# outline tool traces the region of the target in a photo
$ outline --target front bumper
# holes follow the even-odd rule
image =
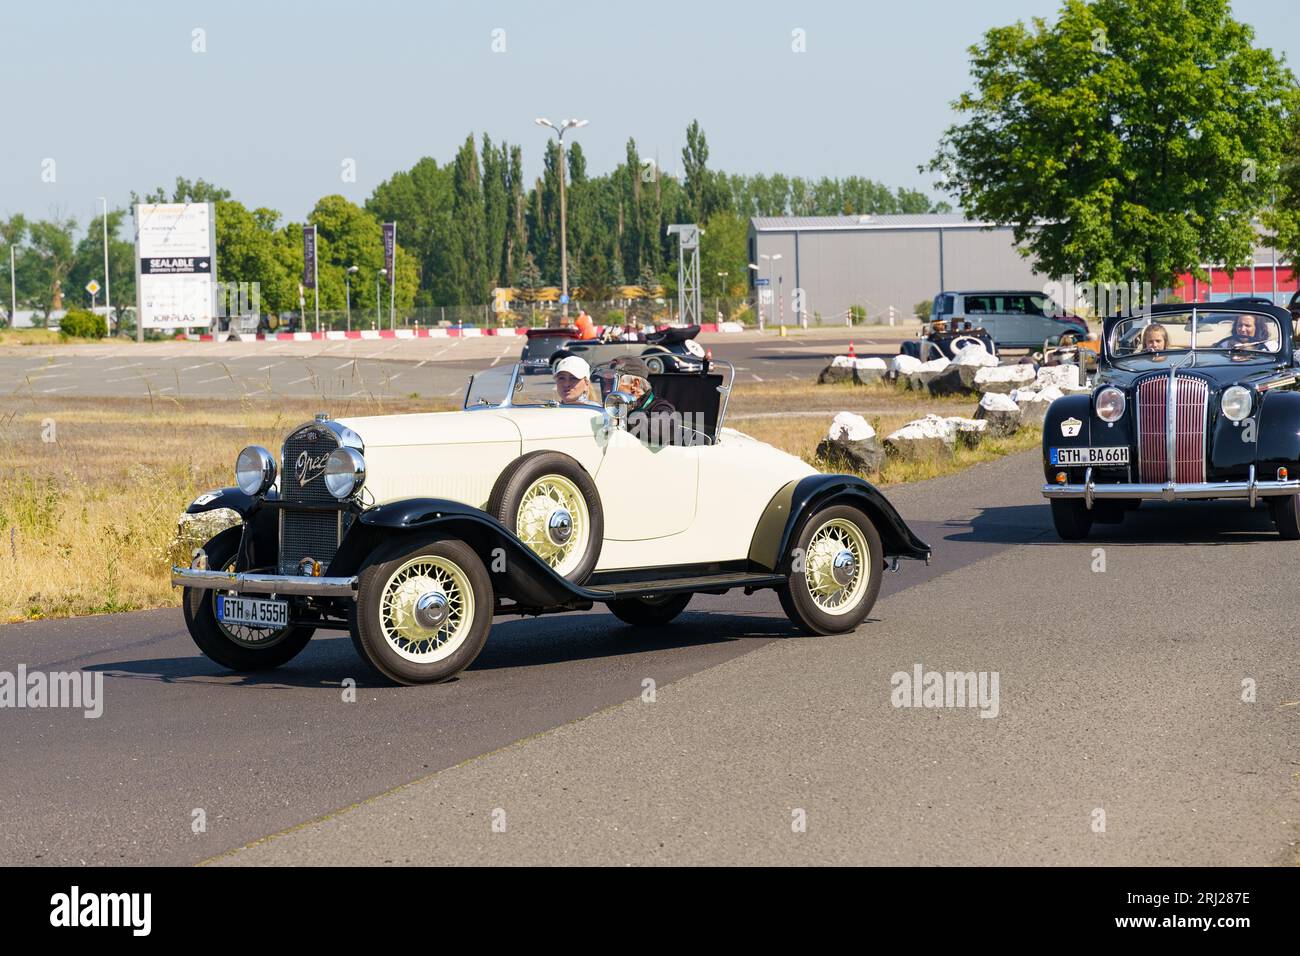
[[[358,578],[354,577],[318,577],[205,570],[173,566],[171,582],[175,586],[203,589],[219,589],[239,593],[294,595],[340,598],[355,598]]]
[[[1044,496],[1050,499],[1083,499],[1089,509],[1095,499],[1151,499],[1168,501],[1231,498],[1246,498],[1253,508],[1257,498],[1300,494],[1300,480],[1272,481],[1256,481],[1253,465],[1247,481],[1188,483],[1095,483],[1092,479],[1092,469],[1087,469],[1084,482],[1080,484],[1045,484],[1042,490]]]

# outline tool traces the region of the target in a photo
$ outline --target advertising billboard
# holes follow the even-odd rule
[[[212,203],[165,203],[161,204],[137,204],[135,208],[137,231],[137,303],[141,328],[168,329],[209,326],[217,314],[215,239],[215,211]]]

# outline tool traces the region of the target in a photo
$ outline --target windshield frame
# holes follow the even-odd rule
[[[523,363],[515,362],[509,369],[508,380],[505,375],[508,366],[499,365],[480,370],[468,378],[460,410],[471,411],[510,408],[579,408],[594,409],[600,407],[590,401],[563,403],[553,391],[548,398],[536,400],[517,400],[521,393],[525,391],[526,380],[538,379],[538,384],[543,376],[527,376]],[[484,386],[484,392],[472,405],[470,399],[474,392],[476,382]],[[492,392],[486,388],[495,379],[504,381],[504,387],[493,386]],[[554,376],[548,372],[544,377],[548,385],[554,386]]]
[[[1113,321],[1106,335],[1106,344],[1109,361],[1117,361],[1170,354],[1186,354],[1208,353],[1222,355],[1242,354],[1263,359],[1282,359],[1287,345],[1286,339],[1287,329],[1276,317],[1258,309],[1248,308],[1207,308],[1198,304],[1192,304],[1186,309],[1167,310],[1120,318]],[[1249,348],[1242,346],[1200,346],[1196,344],[1200,319],[1207,315],[1219,316],[1215,324],[1229,317],[1235,317],[1243,315],[1250,315],[1271,323],[1276,330],[1276,339],[1271,335],[1260,344],[1276,344],[1276,348]],[[1119,340],[1121,330],[1128,331],[1133,328],[1145,328],[1153,323],[1164,324],[1165,318],[1185,316],[1190,310],[1191,338],[1187,347],[1170,347],[1160,350],[1142,349],[1134,351],[1120,351]],[[1134,323],[1141,318],[1146,320],[1144,327]]]

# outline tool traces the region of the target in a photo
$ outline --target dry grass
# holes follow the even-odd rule
[[[861,474],[874,483],[884,486],[928,479],[960,471],[973,465],[997,459],[1006,455],[1035,448],[1041,444],[1041,428],[1023,428],[1012,437],[984,439],[976,448],[958,447],[951,456],[904,460],[889,456],[880,472]],[[751,436],[798,456],[818,468],[832,470],[827,463],[816,458],[816,447],[826,436],[830,415],[825,418],[777,418],[737,422],[736,427]],[[912,414],[864,415],[882,438],[913,419],[933,410],[940,414],[969,414],[973,409],[939,411],[927,408]]]
[[[859,414],[896,412],[914,418],[932,412],[949,415],[964,414],[975,406],[975,399],[967,397],[930,397],[898,385],[884,383],[870,386],[856,385],[850,382],[819,385],[790,379],[759,382],[747,382],[742,379],[737,383],[728,406],[728,417],[782,411],[853,411]]]
[[[199,493],[232,484],[233,460],[239,449],[252,442],[276,449],[289,429],[309,419],[322,406],[319,399],[279,400],[273,405],[207,400],[143,402],[139,400],[85,399],[34,402],[25,400],[0,403],[0,442],[6,450],[6,467],[0,475],[0,621],[130,610],[174,604],[178,600],[169,583],[170,552],[179,514]],[[448,408],[425,401],[331,403],[331,412],[340,416]]]
[[[234,455],[248,443],[277,448],[287,432],[322,408],[322,399],[276,399],[275,403],[208,399],[79,399],[35,400],[31,396],[0,401],[0,440],[6,452],[6,468],[0,472],[0,622],[170,606],[179,600],[169,581],[178,514],[200,493],[231,484]],[[730,415],[790,410],[825,412],[810,417],[790,414],[734,421],[741,430],[811,461],[833,413],[846,408],[864,414],[882,434],[928,412],[963,414],[971,412],[972,400],[934,400],[886,387],[816,386],[760,382],[738,390]],[[910,463],[889,460],[882,474],[867,476],[883,485],[932,477],[1036,445],[1038,432],[1027,432],[1012,439],[986,443],[977,450],[959,450],[952,459]],[[411,398],[394,401],[328,402],[337,417],[449,409],[452,404]]]
[[[43,329],[0,329],[0,346],[25,345],[49,345],[72,340],[65,338],[61,338],[57,330]]]
[[[834,414],[846,410],[864,416],[882,438],[911,420],[930,414],[971,416],[977,401],[969,396],[932,397],[894,384],[863,386],[846,383],[818,385],[791,380],[750,383],[740,382],[728,410],[728,422],[735,428],[804,459],[816,467],[830,470],[815,454]],[[880,472],[861,475],[882,486],[934,478],[1009,454],[1037,447],[1041,442],[1041,429],[1029,428],[1009,438],[987,439],[975,448],[959,447],[952,456],[906,461],[890,457]]]

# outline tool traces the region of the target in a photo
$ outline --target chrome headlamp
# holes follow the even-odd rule
[[[266,493],[275,481],[277,473],[276,461],[269,451],[259,446],[248,446],[241,451],[237,459],[235,469],[235,479],[240,491],[250,496],[258,496]]]
[[[323,477],[327,490],[340,501],[348,499],[358,493],[364,484],[366,471],[364,459],[360,453],[349,447],[339,447],[332,452],[327,460]]]
[[[1119,420],[1124,414],[1126,407],[1126,400],[1124,392],[1120,389],[1112,386],[1107,386],[1098,391],[1095,398],[1095,408],[1097,416],[1104,422],[1113,423]]]
[[[1235,385],[1225,389],[1221,397],[1221,410],[1226,418],[1234,422],[1240,422],[1249,416],[1252,410],[1253,400],[1250,390],[1240,385]]]

